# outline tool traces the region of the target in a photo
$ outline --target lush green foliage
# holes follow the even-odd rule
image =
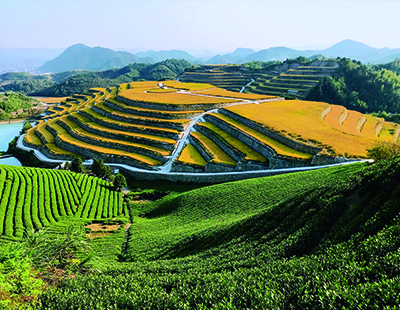
[[[80,71],[75,70],[64,73],[59,73],[51,74],[49,80],[33,79],[30,75],[25,79],[16,81],[6,86],[5,85],[3,90],[9,90],[18,91],[30,95],[51,96],[71,96],[77,93],[83,93],[93,87],[102,87],[104,88],[117,86],[119,84],[142,80],[163,80],[174,79],[187,68],[191,68],[194,66],[185,60],[170,59],[154,64],[134,63],[122,68],[96,72]],[[15,79],[14,75],[12,78]]]
[[[123,208],[121,193],[114,191],[110,183],[95,177],[63,171],[9,166],[0,166],[0,211],[0,235],[7,239],[22,239],[25,230],[38,229],[54,224],[66,217],[72,217],[86,219],[101,219],[122,216],[127,213]]]
[[[113,182],[114,188],[114,190],[119,191],[124,187],[128,186],[125,178],[122,174],[118,173],[115,177]]]
[[[379,65],[375,65],[374,67],[376,70],[385,69],[395,72],[398,76],[400,73],[400,58],[398,58],[393,61],[388,63]]]
[[[6,92],[5,95],[7,96],[0,98],[0,120],[6,119],[10,118],[12,113],[22,109],[24,111],[18,114],[19,116],[23,116],[32,115],[33,111],[30,108],[37,105],[38,101],[25,95],[21,93],[11,92]]]
[[[98,177],[102,178],[103,179],[110,179],[112,175],[112,172],[110,167],[104,164],[103,160],[94,158],[93,161],[93,163],[91,167],[92,173]]]
[[[80,157],[75,157],[71,163],[68,170],[73,171],[71,172],[81,173],[85,173],[85,169],[83,165],[82,160]]]
[[[306,98],[307,100],[327,102],[333,104],[342,105],[348,108],[364,112],[376,112],[383,111],[395,113],[400,111],[400,77],[395,73],[386,69],[375,70],[372,66],[363,65],[359,62],[344,58],[339,61],[340,69],[337,75],[333,77],[326,77],[309,92]]]
[[[34,268],[30,259],[26,254],[24,248],[17,244],[11,244],[5,245],[3,244],[0,248],[0,308],[11,309],[25,309],[31,306],[38,304],[38,295],[43,291],[45,284],[43,280],[38,277],[38,273]]]
[[[144,309],[206,309],[211,308],[244,309],[395,309],[400,303],[399,295],[400,229],[399,215],[400,207],[399,194],[400,158],[371,165],[357,164],[314,171],[222,184],[195,190],[184,194],[167,196],[155,203],[145,204],[143,208],[131,207],[138,210],[139,216],[133,216],[127,252],[124,257],[134,263],[103,265],[101,274],[89,277],[79,276],[74,280],[66,282],[56,290],[48,290],[41,298],[43,308],[62,309],[68,308],[115,309],[139,308]]]
[[[382,142],[374,147],[368,150],[367,149],[368,157],[369,158],[371,158],[375,160],[375,161],[384,160],[390,159],[395,157],[400,156],[400,145],[394,143],[388,142]]]

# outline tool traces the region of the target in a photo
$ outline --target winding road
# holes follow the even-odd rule
[[[153,170],[147,170],[130,166],[125,164],[107,163],[105,164],[111,167],[123,169],[129,172],[143,174],[151,175],[153,178],[158,176],[164,179],[168,179],[168,176],[183,177],[194,176],[198,179],[208,179],[211,177],[218,177],[215,182],[221,182],[225,176],[229,179],[229,177],[235,176],[239,179],[251,178],[278,174],[295,172],[319,169],[327,167],[353,163],[354,162],[348,162],[322,166],[316,166],[281,169],[272,169],[249,171],[220,172],[214,173],[199,173],[177,172],[171,172],[172,165],[186,144],[194,125],[203,120],[204,115],[211,113],[218,113],[218,109],[214,109],[202,113],[192,119],[184,131],[181,138],[177,143],[171,155],[167,156],[168,160],[165,164],[157,167]],[[66,161],[54,159],[48,157],[38,150],[24,145],[24,135],[21,135],[17,141],[17,147],[26,151],[33,151],[35,156],[41,161],[54,164],[61,164]],[[224,107],[229,106],[240,105],[252,103],[256,104],[269,101],[285,100],[281,98],[273,98],[275,99],[259,100],[255,100],[243,99],[239,101],[224,105]],[[197,94],[192,92],[183,91],[181,92],[199,96],[233,99],[239,99],[237,98],[225,97]],[[87,166],[91,165],[93,161],[91,159],[83,162],[83,164]],[[253,80],[243,87],[242,91],[247,86],[255,81]]]

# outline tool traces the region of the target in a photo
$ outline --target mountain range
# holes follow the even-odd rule
[[[253,61],[261,61],[284,60],[301,56],[308,57],[316,55],[322,55],[329,58],[344,57],[358,60],[364,63],[378,64],[390,62],[400,57],[400,49],[378,48],[371,47],[363,43],[350,40],[344,40],[326,49],[320,50],[297,50],[282,46],[263,49],[258,51],[248,48],[238,48],[230,53],[214,56],[210,58],[201,58],[195,57],[185,51],[179,50],[139,52],[135,54],[124,51],[115,51],[111,49],[102,47],[89,47],[83,44],[76,44],[69,47],[60,54],[60,50],[38,49],[21,49],[13,53],[0,48],[0,71],[37,71],[41,73],[58,72],[80,69],[97,71],[123,67],[131,63],[154,63],[168,59],[183,59],[198,64],[240,64]],[[20,69],[25,66],[25,70]]]

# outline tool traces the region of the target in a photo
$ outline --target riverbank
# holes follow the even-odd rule
[[[28,118],[12,119],[9,121],[0,121],[0,125],[14,124],[23,123],[23,122],[28,120],[29,121],[35,121],[37,120],[30,117],[26,117]]]

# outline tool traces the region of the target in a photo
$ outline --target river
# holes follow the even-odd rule
[[[19,135],[20,130],[22,129],[23,123],[11,123],[13,124],[8,124],[0,125],[0,151],[7,151],[9,142],[16,136]],[[1,159],[0,157],[0,164],[19,166],[21,166],[21,163],[14,157],[8,157],[10,158],[5,158]]]

